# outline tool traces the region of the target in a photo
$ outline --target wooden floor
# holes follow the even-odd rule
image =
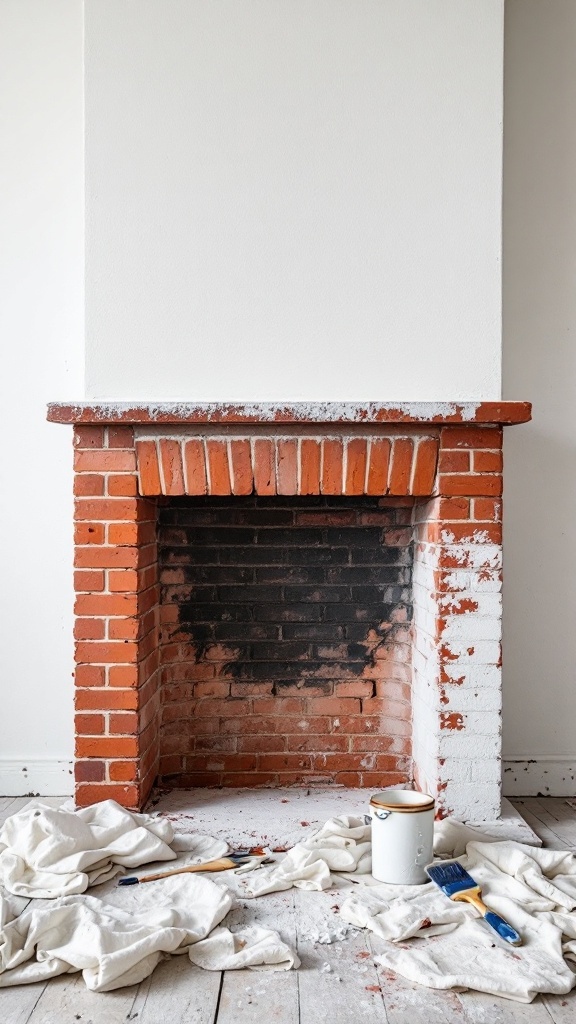
[[[240,905],[227,919],[232,928],[255,920],[280,931],[284,939],[296,947],[302,963],[300,970],[278,973],[243,971],[220,973],[203,971],[193,966],[186,956],[177,956],[160,964],[151,977],[138,986],[106,994],[88,993],[80,974],[68,975],[45,983],[0,990],[0,1024],[118,1024],[127,1020],[140,1024],[307,1024],[505,1024],[572,1024],[576,1019],[576,990],[564,997],[539,997],[530,1006],[471,992],[438,992],[410,984],[375,966],[372,957],[379,952],[379,940],[363,932],[353,932],[343,940],[324,945],[314,941],[315,930],[340,903],[339,889],[331,889],[328,894],[293,890]],[[576,810],[563,799],[544,798],[513,801],[547,847],[576,850]],[[27,798],[0,798],[0,823],[27,803]]]

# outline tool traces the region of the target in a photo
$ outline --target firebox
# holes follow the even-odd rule
[[[527,402],[469,404],[236,406],[84,404],[50,406],[50,420],[75,424],[76,798],[80,805],[111,796],[130,808],[142,807],[156,779],[171,786],[361,786],[414,785],[435,795],[441,813],[479,821],[497,817],[500,807],[502,426],[530,419]]]

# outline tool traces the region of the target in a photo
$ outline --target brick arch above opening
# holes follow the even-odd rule
[[[179,435],[159,433],[154,436],[137,436],[135,444],[140,493],[144,496],[168,495],[210,496],[247,495],[273,496],[312,495],[426,496],[433,494],[437,468],[439,437],[416,433],[405,436],[359,436],[355,434],[327,434],[323,436],[264,436],[260,434],[238,436],[214,435]]]

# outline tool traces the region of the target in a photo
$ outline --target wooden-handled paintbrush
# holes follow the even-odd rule
[[[523,940],[517,931],[507,922],[485,904],[481,898],[481,888],[462,866],[458,861],[448,861],[430,865],[424,869],[432,881],[452,900],[468,902],[475,906],[489,926],[502,938],[513,946],[520,946]]]
[[[262,859],[264,852],[261,848],[257,848],[258,854],[251,851],[241,852],[235,852],[214,860],[202,863],[185,866],[168,871],[138,877],[134,876],[123,877],[118,880],[118,886],[124,886],[138,884],[158,880],[182,873],[215,872],[229,870],[247,864],[252,860],[260,861],[255,866],[268,861]]]

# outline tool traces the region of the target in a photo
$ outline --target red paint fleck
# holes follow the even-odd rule
[[[464,730],[465,725],[463,715],[455,712],[450,713],[442,712],[440,716],[440,728],[458,731]]]
[[[370,957],[370,953],[366,951],[362,951],[358,953],[357,952],[356,957],[358,959],[366,959]]]
[[[381,992],[381,988],[380,985],[369,985],[365,986],[365,991],[373,992],[378,993],[376,992]]]
[[[458,655],[452,652],[452,650],[447,645],[442,645],[439,650],[440,659],[445,662],[454,661],[458,660]]]
[[[273,854],[274,853],[282,853],[287,852],[288,848],[285,846],[277,846],[272,849]]]
[[[300,824],[303,827],[309,826],[310,824],[310,822],[306,821],[301,821]]]
[[[447,704],[449,703],[449,699],[443,687],[441,687],[440,692],[440,702],[443,704]]]
[[[475,650],[475,648],[473,647],[468,647],[467,650],[468,655],[471,656],[474,654]]]
[[[421,922],[420,928],[422,929],[426,929],[432,926],[432,922],[428,917]]]

